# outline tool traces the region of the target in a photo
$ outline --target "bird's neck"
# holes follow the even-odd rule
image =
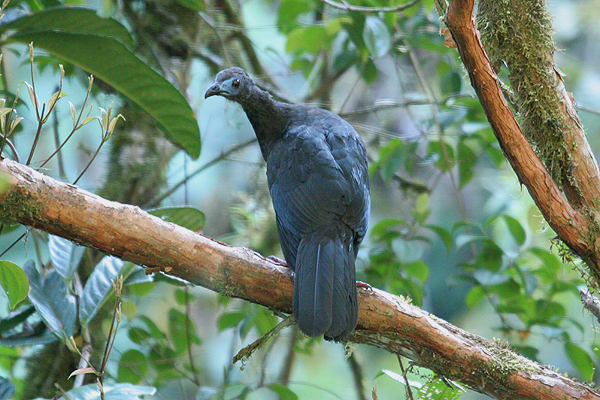
[[[288,118],[289,104],[278,102],[272,99],[269,93],[258,88],[256,88],[250,96],[241,104],[256,134],[261,150],[263,156],[266,160],[268,155],[275,144],[285,134]]]

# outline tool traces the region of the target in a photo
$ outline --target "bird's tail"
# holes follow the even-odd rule
[[[333,238],[319,234],[305,237],[299,243],[295,269],[293,311],[301,331],[307,335],[314,337],[322,335],[329,339],[341,341],[356,327],[358,316],[358,306],[355,273],[355,257],[353,249],[345,245],[341,238]]]

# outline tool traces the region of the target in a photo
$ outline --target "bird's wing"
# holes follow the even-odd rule
[[[368,218],[369,197],[368,190],[368,175],[364,145],[352,127],[343,120],[337,118],[332,121],[327,120],[323,123],[305,124],[289,129],[286,135],[273,148],[267,161],[267,174],[284,252],[286,259],[296,254],[300,237],[318,232],[330,232],[337,235],[353,235],[346,240],[353,240],[357,245],[364,235]]]

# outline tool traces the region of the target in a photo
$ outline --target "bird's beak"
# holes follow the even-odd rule
[[[217,95],[221,94],[221,88],[219,83],[215,83],[206,91],[205,95],[205,99],[211,96]]]

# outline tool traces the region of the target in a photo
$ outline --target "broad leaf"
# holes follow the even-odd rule
[[[123,353],[119,362],[118,373],[118,381],[121,382],[138,383],[142,381],[142,378],[145,378],[149,367],[148,361],[145,355],[139,351],[134,349],[130,349]]]
[[[85,247],[81,246],[76,246],[73,242],[55,235],[49,235],[49,248],[50,258],[55,269],[62,277],[65,281],[70,282],[85,251]]]
[[[29,284],[25,272],[17,265],[9,261],[1,260],[0,263],[0,285],[8,297],[11,309],[14,310],[17,305],[27,296],[29,289]]]
[[[31,14],[4,25],[0,26],[0,33],[9,33],[2,44],[17,42],[28,44],[33,42],[34,46],[41,48],[53,55],[69,62],[96,76],[129,98],[155,118],[164,129],[168,138],[186,150],[192,157],[197,158],[200,151],[200,138],[198,125],[193,112],[183,95],[169,82],[140,59],[130,50],[132,46],[131,39],[123,26],[113,20],[100,18],[92,10],[61,8]]]
[[[65,283],[56,271],[50,271],[43,278],[38,272],[33,262],[29,262],[25,266],[24,270],[29,280],[30,287],[29,298],[32,303],[50,330],[63,341],[67,341],[73,334],[76,320],[76,302],[75,298],[69,291]]]
[[[591,381],[594,375],[594,367],[592,359],[589,353],[577,344],[569,341],[565,343],[565,351],[571,363],[576,369],[579,373],[584,381],[588,382]]]
[[[87,33],[109,37],[116,39],[129,47],[133,47],[133,40],[127,29],[120,23],[114,19],[110,18],[102,18],[98,16],[95,10],[76,7],[58,7],[42,10],[0,25],[0,33],[4,33],[10,31],[26,31],[46,29],[48,28],[67,33]]]
[[[366,16],[363,34],[363,39],[367,48],[373,59],[377,59],[386,55],[391,48],[391,39],[389,30],[386,24],[379,18],[373,15]]]
[[[105,256],[94,269],[87,281],[80,300],[79,313],[80,321],[82,328],[86,327],[106,300],[108,296],[113,290],[113,283],[125,263],[121,260],[110,256]]]

